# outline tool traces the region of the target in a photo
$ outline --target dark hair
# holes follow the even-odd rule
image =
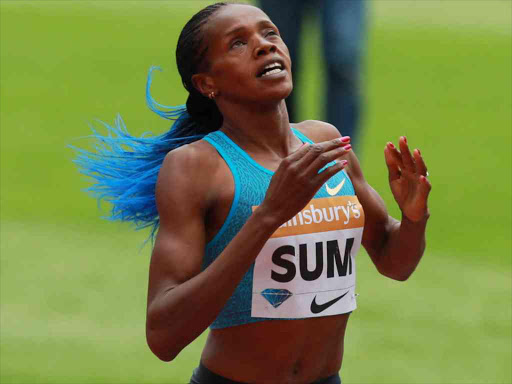
[[[136,137],[129,134],[120,116],[115,119],[114,126],[103,123],[108,132],[105,136],[93,129],[93,138],[97,141],[92,152],[72,146],[77,152],[77,157],[74,161],[80,169],[81,173],[93,178],[96,182],[86,190],[99,200],[106,200],[112,204],[111,212],[107,219],[134,222],[137,229],[152,227],[150,238],[153,239],[159,224],[159,218],[155,198],[155,188],[158,174],[166,154],[170,151],[184,145],[199,140],[209,133],[219,129],[223,121],[222,116],[214,101],[198,92],[192,83],[192,76],[207,68],[208,64],[205,60],[207,48],[204,43],[204,26],[212,15],[229,3],[222,2],[210,5],[198,12],[186,23],[179,37],[176,52],[177,66],[184,86],[189,93],[186,105],[176,106],[168,106],[160,104],[151,97],[150,91],[153,71],[158,67],[151,67],[146,86],[146,101],[150,109],[165,119],[175,120],[170,130],[161,135],[155,136],[145,134],[140,137]]]
[[[208,64],[205,60],[208,47],[204,45],[204,26],[208,21],[210,17],[223,7],[229,5],[223,1],[206,7],[193,16],[184,27],[179,37],[176,52],[176,57],[177,67],[183,82],[184,87],[189,93],[186,105],[190,115],[200,126],[208,131],[213,131],[218,129],[222,125],[223,119],[221,114],[215,102],[202,94],[196,89],[192,83],[192,76],[207,68]]]

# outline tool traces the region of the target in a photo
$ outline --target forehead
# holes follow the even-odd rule
[[[271,22],[267,15],[263,11],[256,7],[250,5],[238,4],[231,4],[222,8],[212,16],[208,23],[207,30],[209,37],[221,38],[234,30],[243,27],[251,27],[259,24],[263,22]]]

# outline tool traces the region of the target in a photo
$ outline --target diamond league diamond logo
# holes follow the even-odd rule
[[[271,305],[275,308],[279,307],[283,302],[293,295],[291,292],[286,289],[275,289],[269,288],[262,291],[261,294]]]

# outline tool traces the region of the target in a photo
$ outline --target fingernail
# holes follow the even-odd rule
[[[342,166],[346,166],[348,162],[347,160],[342,160],[341,162]]]
[[[351,149],[353,147],[349,144],[343,147],[343,149],[347,151]]]
[[[388,146],[393,149],[395,149],[395,147],[393,143],[392,142],[388,142]]]
[[[419,155],[421,156],[421,152],[420,149],[416,149]]]
[[[407,144],[407,140],[406,136],[403,136],[403,137],[405,144]]]
[[[341,142],[346,143],[350,141],[350,137],[349,136],[345,136],[341,138]]]

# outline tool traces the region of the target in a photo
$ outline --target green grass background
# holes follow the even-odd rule
[[[169,124],[147,110],[144,100],[145,77],[151,64],[162,65],[164,72],[155,74],[154,94],[161,103],[180,104],[186,99],[174,65],[176,39],[187,18],[206,3],[202,1],[151,1],[143,2],[107,1],[2,1],[0,5],[1,249],[0,382],[11,383],[185,383],[198,362],[205,334],[184,350],[175,361],[168,364],[159,361],[146,347],[144,332],[146,292],[150,246],[139,249],[147,233],[134,233],[127,225],[102,221],[96,203],[80,190],[88,184],[75,168],[67,144],[83,144],[74,139],[89,134],[88,124],[96,118],[109,122],[120,112],[132,133],[163,132]],[[367,179],[381,193],[395,217],[398,213],[389,191],[383,153],[385,142],[406,134],[411,145],[420,147],[429,167],[433,188],[430,201],[431,218],[428,230],[428,249],[417,271],[407,283],[397,283],[378,275],[364,251],[358,257],[359,308],[349,322],[342,376],[344,383],[511,383],[511,296],[511,70],[512,4],[507,1],[435,1],[381,0],[370,3],[370,34],[365,76],[366,111],[360,156]],[[302,87],[302,119],[323,119],[321,54],[314,20],[309,21],[305,42],[305,71],[297,81]]]

